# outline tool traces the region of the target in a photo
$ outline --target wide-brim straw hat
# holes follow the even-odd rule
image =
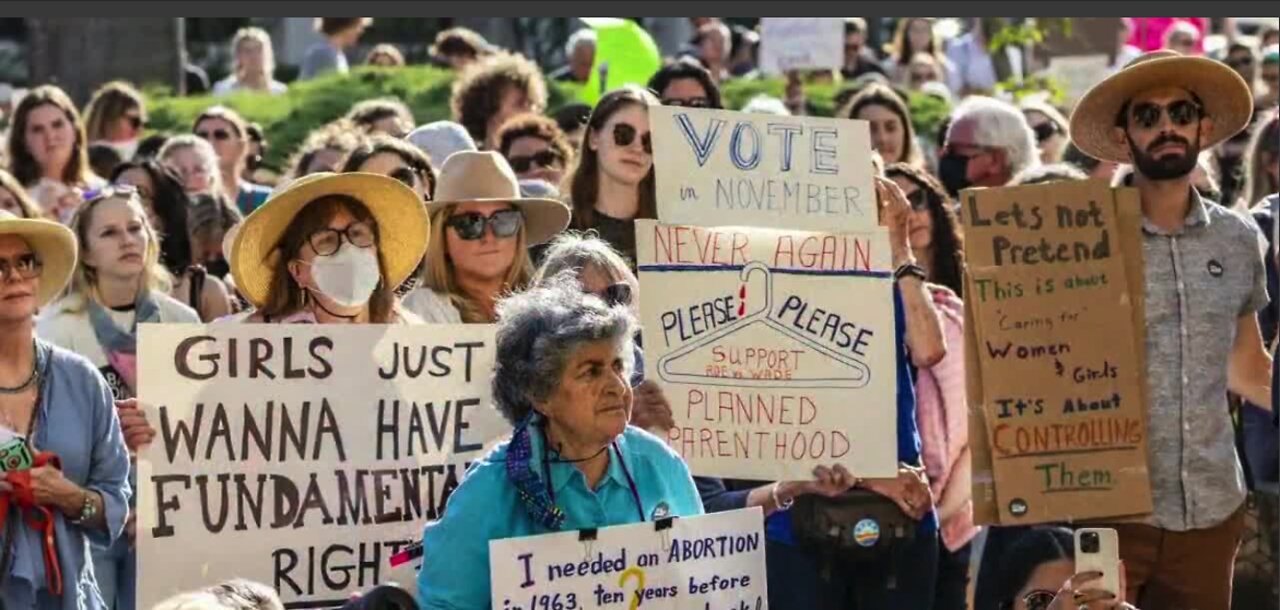
[[[434,200],[428,203],[429,209],[434,210],[445,206],[466,203],[508,203],[523,212],[527,246],[546,242],[567,228],[572,213],[565,203],[554,199],[521,197],[518,179],[505,158],[495,152],[460,151],[451,155],[439,171]]]
[[[1137,95],[1148,90],[1167,87],[1183,88],[1196,94],[1204,105],[1204,110],[1213,123],[1212,134],[1200,144],[1202,149],[1208,149],[1232,137],[1248,126],[1253,112],[1253,97],[1249,86],[1234,70],[1222,63],[1208,58],[1187,56],[1168,50],[1147,53],[1135,59],[1119,71],[1100,82],[1085,94],[1075,106],[1070,122],[1070,138],[1082,152],[1100,160],[1121,163],[1131,163],[1128,146],[1123,142],[1117,142],[1113,135],[1117,117],[1122,107]]]
[[[229,258],[232,274],[242,295],[258,308],[268,301],[279,254],[278,245],[286,230],[304,207],[329,196],[347,196],[359,201],[369,210],[377,225],[379,254],[388,286],[400,286],[414,271],[425,254],[430,233],[429,218],[419,195],[400,181],[379,174],[365,173],[321,173],[306,175],[291,183],[244,219],[235,234]]]
[[[37,308],[43,307],[57,298],[67,286],[71,279],[77,264],[77,241],[75,235],[69,228],[51,221],[39,219],[24,219],[4,210],[0,210],[0,235],[14,235],[24,239],[43,265],[38,289],[35,298]]]

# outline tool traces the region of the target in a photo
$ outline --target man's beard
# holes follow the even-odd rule
[[[1184,138],[1173,135],[1160,135],[1147,149],[1152,150],[1169,143],[1175,143],[1184,145],[1186,149],[1185,153],[1178,155],[1167,153],[1162,154],[1159,158],[1138,149],[1130,138],[1129,145],[1137,171],[1150,180],[1163,181],[1179,179],[1185,177],[1191,173],[1197,165],[1200,148],[1198,135],[1194,146]]]

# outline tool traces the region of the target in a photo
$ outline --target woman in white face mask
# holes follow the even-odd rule
[[[321,173],[300,178],[247,217],[237,233],[231,248],[231,271],[242,294],[257,308],[246,320],[276,323],[419,323],[419,318],[399,307],[393,292],[414,270],[426,250],[430,222],[417,194],[402,183],[386,176],[364,173],[329,174]]]

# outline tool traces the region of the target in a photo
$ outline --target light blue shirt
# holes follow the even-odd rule
[[[419,576],[419,605],[422,610],[477,610],[490,608],[489,545],[490,540],[544,534],[550,531],[529,517],[506,471],[507,441],[472,466],[461,484],[449,498],[443,518],[426,526],[423,537],[424,559]],[[639,522],[641,509],[646,520],[652,520],[660,504],[665,504],[667,516],[695,516],[703,513],[702,503],[685,462],[660,439],[640,429],[628,426],[616,442],[626,469],[611,450],[609,467],[594,491],[588,488],[583,473],[571,463],[549,463],[556,504],[567,514],[562,531],[602,527]],[[532,465],[542,478],[541,462],[544,451],[541,435],[531,430]],[[627,479],[629,471],[642,504],[639,511]]]
[[[37,406],[35,444],[37,451],[54,453],[59,456],[63,475],[78,486],[100,493],[103,499],[107,530],[89,530],[70,524],[60,510],[54,510],[56,547],[64,588],[61,598],[53,597],[48,590],[40,536],[24,524],[16,529],[13,561],[8,574],[0,574],[0,598],[8,609],[69,610],[105,610],[88,557],[90,542],[108,547],[123,533],[131,491],[127,480],[130,469],[128,454],[109,387],[97,370],[83,357],[38,340],[38,347],[46,364],[40,380],[40,401]],[[0,547],[8,542],[0,531]]]

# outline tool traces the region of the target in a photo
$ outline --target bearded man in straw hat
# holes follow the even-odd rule
[[[1071,138],[1080,149],[1096,159],[1134,165],[1133,186],[1139,190],[1142,208],[1146,293],[1149,467],[1155,513],[1143,522],[1118,525],[1121,555],[1128,573],[1128,596],[1140,607],[1167,610],[1229,610],[1234,558],[1241,539],[1245,487],[1227,404],[1228,389],[1257,404],[1270,404],[1271,360],[1264,348],[1255,314],[1267,301],[1263,260],[1264,240],[1252,220],[1201,198],[1190,182],[1199,155],[1247,127],[1253,108],[1250,89],[1235,71],[1217,61],[1160,50],[1142,56],[1092,89],[1077,105],[1071,121]]]

